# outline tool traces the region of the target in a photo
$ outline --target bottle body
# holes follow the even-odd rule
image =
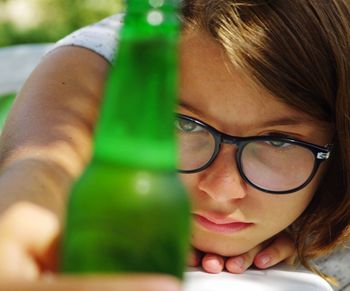
[[[188,218],[189,206],[186,192],[176,176],[171,172],[143,170],[138,168],[122,167],[118,168],[113,164],[94,161],[88,168],[74,188],[68,211],[67,227],[63,243],[65,250],[62,257],[62,270],[69,273],[124,272],[150,272],[171,274],[181,279],[185,263],[188,246]],[[91,203],[96,197],[100,197],[98,203]]]

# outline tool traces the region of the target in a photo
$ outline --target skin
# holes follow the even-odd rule
[[[32,74],[24,86],[16,100],[0,139],[0,279],[11,279],[36,280],[47,272],[55,272],[57,268],[57,244],[60,236],[66,196],[72,183],[79,175],[91,156],[91,144],[93,129],[98,113],[108,63],[101,57],[86,49],[74,47],[63,47],[49,54]],[[246,233],[249,239],[240,234],[226,235],[210,233],[194,223],[192,242],[194,249],[189,258],[189,266],[202,266],[205,271],[213,273],[221,272],[224,268],[233,273],[241,273],[253,264],[261,268],[267,268],[292,256],[294,252],[292,241],[283,233],[277,234],[301,213],[311,198],[317,179],[302,193],[289,198],[277,198],[273,196],[263,195],[243,184],[234,168],[233,149],[225,146],[215,163],[203,173],[183,176],[184,182],[192,194],[193,212],[210,212],[222,215],[233,215],[241,219],[248,219],[255,224]],[[239,74],[228,75],[221,50],[207,36],[200,40],[198,33],[183,36],[181,47],[181,100],[188,106],[180,106],[179,111],[201,119],[217,128],[230,134],[243,135],[262,134],[264,129],[257,130],[258,121],[254,119],[254,115],[263,116],[269,113],[267,105],[263,115],[257,109],[257,104],[263,105],[266,100],[270,101],[269,105],[276,109],[276,101]],[[274,215],[280,215],[277,207],[286,207],[292,200],[297,209],[276,227],[265,222],[273,216],[267,213],[270,208],[257,206],[261,203],[271,203],[275,206]],[[310,142],[323,143],[310,133],[316,128],[303,126],[304,130],[300,135],[310,136]],[[247,124],[236,124],[239,118],[230,119],[233,112],[249,117]],[[18,290],[10,282],[5,290]],[[61,284],[61,278],[57,278],[49,289],[57,284]],[[46,285],[39,281],[40,287],[44,290]],[[258,237],[252,237],[253,227]],[[241,90],[232,95],[232,89]],[[156,276],[151,281],[161,279]],[[204,110],[207,114],[198,114]],[[247,245],[243,249],[240,244]],[[241,103],[236,103],[240,97]]]
[[[46,290],[55,291],[59,291],[63,290],[68,291],[93,291],[97,290],[106,291],[114,290],[143,291],[181,291],[180,282],[177,280],[169,276],[159,275],[150,275],[144,274],[128,275],[109,276],[99,276],[91,275],[93,276],[72,277],[62,276],[55,278],[51,276],[47,276],[35,282],[18,281],[16,282],[0,282],[0,290],[23,291],[42,291]]]

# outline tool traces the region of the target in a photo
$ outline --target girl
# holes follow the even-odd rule
[[[297,258],[304,266],[311,268],[309,260],[327,253],[344,243],[348,236],[350,218],[349,179],[349,117],[350,28],[350,1],[318,1],[314,0],[280,1],[188,0],[183,3],[183,30],[181,42],[181,86],[176,127],[180,142],[180,174],[191,195],[193,220],[192,246],[205,254],[200,260],[196,255],[192,264],[201,264],[208,272],[219,272],[225,267],[229,272],[240,273],[253,263],[260,268],[268,267],[291,255],[294,251],[285,235],[281,235],[270,245],[273,238],[284,230],[292,238],[297,252]],[[32,262],[32,275],[40,273],[37,261],[42,269],[52,269],[54,258],[50,251],[59,232],[59,222],[52,212],[60,214],[64,208],[64,197],[73,179],[77,177],[89,158],[92,131],[97,115],[107,63],[95,53],[81,48],[61,47],[48,55],[28,80],[13,107],[1,138],[0,160],[2,169],[1,186],[5,207],[19,200],[28,200],[51,210],[42,221],[51,222],[36,229],[38,234],[45,233],[46,237],[39,235],[29,242],[25,241],[25,257]],[[103,42],[99,44],[69,39],[60,44],[74,44],[86,47],[110,60],[113,50],[108,33],[102,35]],[[13,225],[17,218],[25,219],[29,208],[39,215],[39,210],[32,205],[16,203],[2,215],[2,225]],[[10,234],[15,242],[23,239]],[[34,229],[29,220],[27,229]],[[280,255],[273,255],[277,247]]]

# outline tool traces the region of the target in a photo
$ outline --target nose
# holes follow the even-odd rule
[[[244,198],[247,194],[247,185],[240,175],[237,166],[235,155],[236,148],[231,145],[224,144],[214,162],[205,170],[201,174],[198,184],[198,188],[213,199],[219,202],[227,202],[231,200]]]

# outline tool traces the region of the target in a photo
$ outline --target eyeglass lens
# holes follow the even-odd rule
[[[287,191],[298,187],[305,183],[312,173],[315,165],[315,158],[313,153],[305,147],[290,143],[279,141],[272,141],[267,139],[263,141],[253,141],[246,144],[242,150],[240,159],[242,171],[247,179],[254,185],[262,189],[269,191]],[[205,167],[212,158],[215,152],[215,140],[214,136],[207,128],[192,121],[179,117],[176,123],[176,131],[178,142],[178,169],[182,171],[195,171]]]

